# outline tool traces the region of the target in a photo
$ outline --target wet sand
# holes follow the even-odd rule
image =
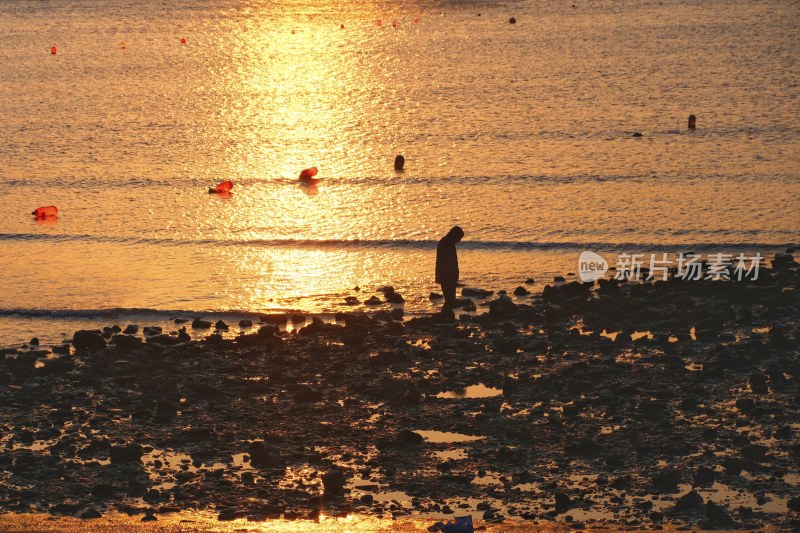
[[[195,322],[196,330],[209,332],[201,341],[171,333],[78,332],[65,355],[34,349],[2,351],[1,384],[0,510],[34,520],[30,512],[80,518],[91,529],[120,513],[143,525],[166,522],[178,512],[212,513],[207,527],[224,529],[233,524],[312,524],[321,517],[354,516],[379,521],[427,526],[463,514],[494,527],[657,529],[661,528],[788,529],[800,526],[800,428],[798,268],[791,256],[781,255],[752,282],[672,281],[649,283],[555,283],[536,295],[477,294],[462,303],[486,311],[447,325],[434,316],[401,321],[388,310],[338,315],[334,324],[304,316],[305,325],[288,333],[282,327],[290,317],[271,314],[236,339],[227,339]],[[12,528],[15,519],[1,516]]]

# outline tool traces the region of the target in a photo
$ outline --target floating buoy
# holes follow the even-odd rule
[[[54,45],[52,45],[51,48],[51,53],[52,55],[56,55],[57,53],[57,47]]]
[[[298,179],[301,182],[309,184],[313,184],[320,180],[314,178],[318,172],[317,167],[311,167],[303,170],[300,174]]]
[[[120,46],[120,49],[125,50],[126,46],[125,42],[121,42],[119,46]]]
[[[291,34],[294,35],[296,33],[295,30],[291,30]]]
[[[340,24],[340,29],[344,29],[344,24]]]
[[[511,24],[515,24],[517,22],[515,17],[511,17],[509,20],[510,25]]]
[[[186,44],[187,42],[186,38],[181,38],[180,40],[181,44]]]
[[[56,206],[51,205],[51,206],[40,207],[34,210],[31,214],[37,218],[37,219],[57,216],[58,210]]]
[[[380,26],[378,27],[382,26],[382,21],[383,20],[379,19],[377,21],[377,26]]]
[[[226,180],[215,187],[209,189],[209,193],[214,194],[229,194],[231,190],[233,185],[230,180]]]
[[[696,116],[693,114],[691,114],[688,119],[688,128],[691,129],[696,129]]]
[[[413,22],[415,23],[419,23],[419,19],[420,18],[416,17]]]
[[[395,28],[397,27],[397,22],[398,21],[394,20],[392,22],[392,27]]]
[[[395,170],[399,171],[403,170],[405,160],[403,155],[397,155],[394,161],[394,166]]]

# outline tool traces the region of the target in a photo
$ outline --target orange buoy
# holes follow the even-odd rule
[[[414,23],[419,23],[419,18],[417,17],[414,18]]]
[[[696,129],[696,116],[693,114],[691,114],[688,119],[688,128],[691,129]]]
[[[52,55],[56,55],[57,53],[57,47],[54,45],[52,45],[51,48],[51,53]]]
[[[312,167],[305,169],[301,172],[299,177],[299,181],[306,183],[314,183],[318,181],[318,179],[314,179],[318,172],[317,167]]]
[[[31,214],[37,218],[37,219],[57,216],[58,210],[56,206],[51,205],[51,206],[40,207],[34,210]]]
[[[340,29],[344,29],[344,24],[340,24]]]
[[[291,34],[294,35],[296,33],[295,30],[291,30]]]
[[[180,40],[181,44],[186,44],[187,42],[186,38],[181,38]]]
[[[126,45],[125,42],[121,42],[120,44],[120,48],[121,50],[125,50],[126,49]]]
[[[392,27],[395,28],[397,27],[397,22],[398,21],[394,20],[392,22]]]
[[[229,194],[231,190],[233,185],[230,180],[225,180],[227,181],[222,182],[215,187],[209,189],[209,193],[216,194]]]
[[[380,26],[378,27],[382,26],[382,21],[383,20],[379,19],[377,21],[377,26]]]

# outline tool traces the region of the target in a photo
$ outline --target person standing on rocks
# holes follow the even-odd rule
[[[464,237],[464,231],[458,226],[454,226],[438,243],[437,249],[435,275],[435,281],[441,285],[445,301],[441,313],[443,318],[450,320],[455,320],[454,310],[456,299],[456,287],[459,277],[459,270],[456,245]]]

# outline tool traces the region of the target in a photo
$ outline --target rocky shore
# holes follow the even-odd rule
[[[313,317],[267,315],[232,339],[219,334],[227,324],[178,324],[171,334],[137,325],[110,326],[104,331],[80,331],[57,353],[35,347],[0,350],[0,512],[43,513],[92,519],[119,511],[146,522],[183,510],[213,511],[219,520],[311,519],[355,513],[377,517],[430,517],[430,524],[467,513],[488,523],[564,524],[569,527],[755,529],[800,527],[800,306],[798,265],[789,254],[780,254],[752,281],[662,281],[638,283],[605,280],[589,284],[559,281],[535,296],[516,289],[515,296],[463,289],[461,305],[486,311],[445,324],[435,316],[402,320],[402,310],[346,313],[329,323]],[[198,341],[179,327],[204,330],[214,331]],[[289,320],[301,327],[286,331]]]

